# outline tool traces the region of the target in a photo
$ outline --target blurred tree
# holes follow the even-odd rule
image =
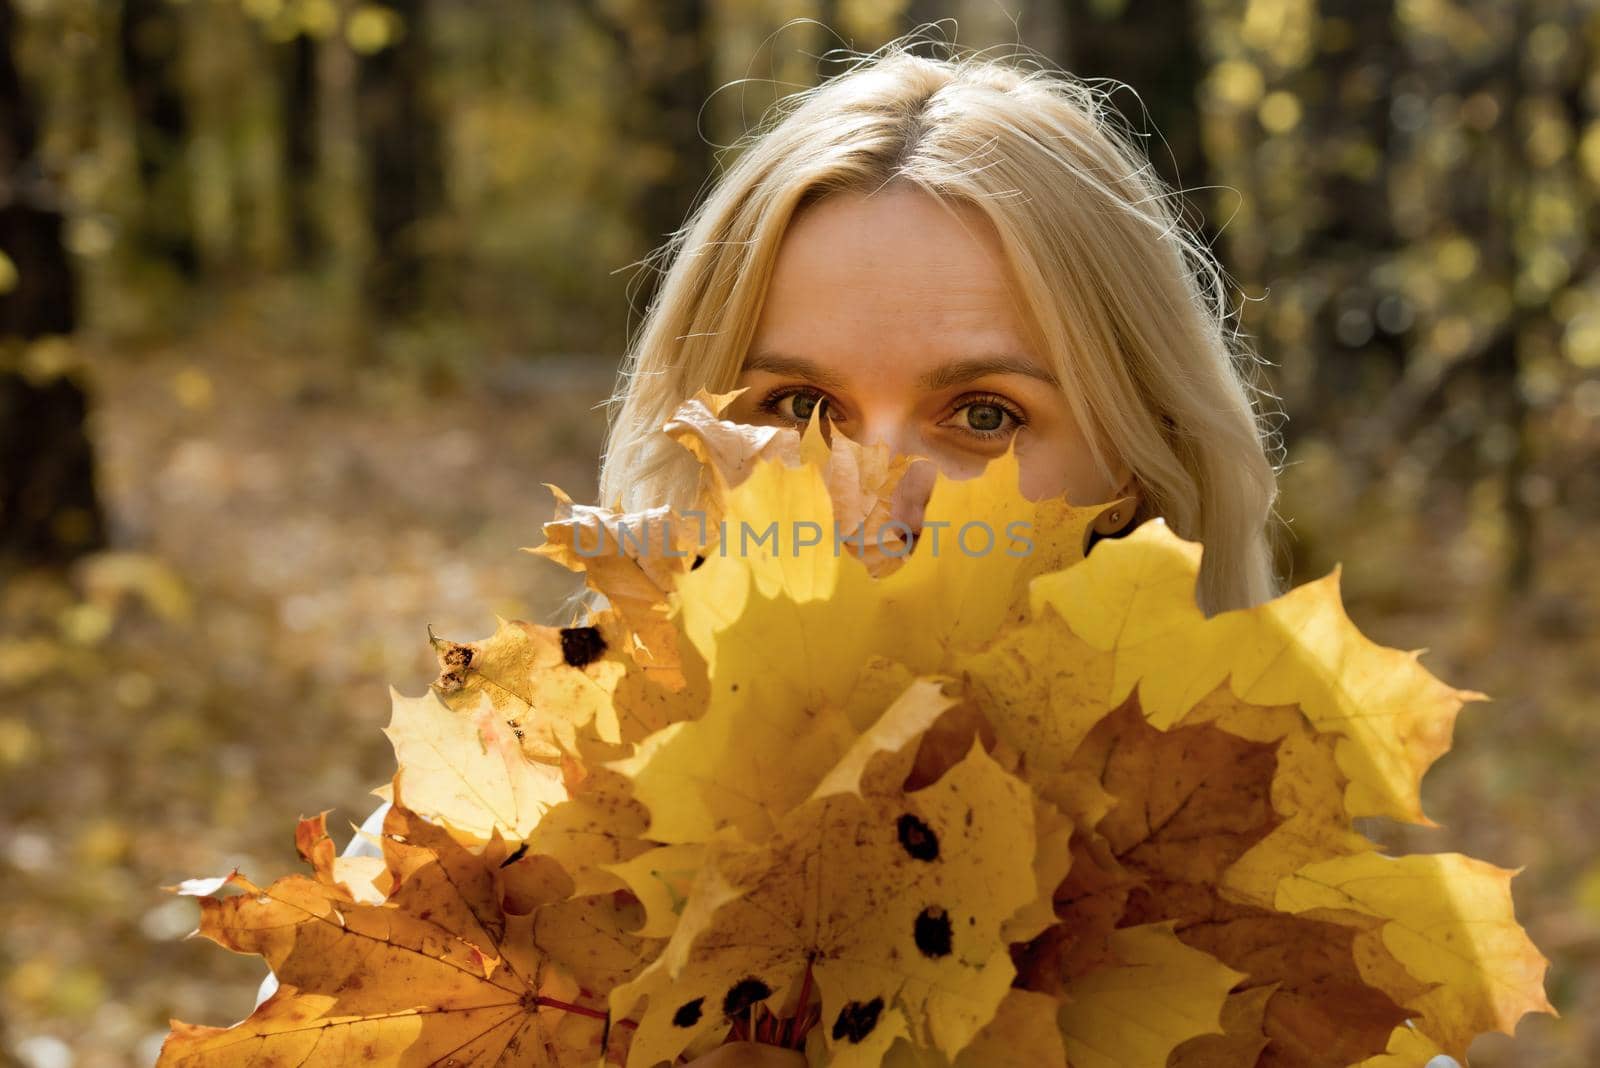
[[[28,374],[25,369],[0,369],[0,575],[29,564],[57,565],[105,544],[104,519],[95,489],[93,457],[85,426],[88,404],[84,388],[68,375],[44,371]],[[71,333],[76,321],[76,281],[62,241],[63,213],[37,154],[37,127],[32,103],[21,82],[14,56],[16,21],[10,0],[0,0],[0,274],[0,345],[17,354],[33,339]]]
[[[143,199],[135,217],[126,222],[131,245],[137,253],[171,266],[187,282],[197,278],[199,264],[194,235],[189,170],[185,156],[189,147],[191,128],[183,90],[183,13],[170,0],[122,0],[119,29],[122,68],[132,114],[133,144]]]
[[[1599,227],[1600,141],[1593,73],[1598,28],[1592,8],[1544,0],[1439,7],[1343,0],[1254,0],[1243,9],[1217,0],[1197,0],[1204,7],[1214,65],[1206,81],[1207,145],[1221,178],[1243,192],[1229,236],[1232,267],[1271,298],[1245,310],[1263,329],[1297,441],[1315,438],[1331,447],[1358,492],[1377,488],[1421,513],[1424,497],[1470,490],[1473,520],[1494,533],[1503,594],[1530,589],[1541,553],[1539,518],[1576,479],[1557,463],[1573,388],[1600,358],[1600,265],[1593,252]]]
[[[834,39],[833,34],[843,34],[841,0],[817,0],[814,17],[829,33],[823,35],[823,51],[838,46],[838,42]]]
[[[1537,129],[1519,129],[1513,122],[1503,122],[1494,137],[1482,210],[1463,220],[1470,232],[1480,232],[1486,265],[1512,299],[1505,318],[1491,335],[1479,358],[1488,429],[1502,444],[1497,450],[1476,450],[1478,461],[1498,469],[1501,503],[1506,531],[1503,567],[1503,592],[1523,593],[1531,587],[1536,563],[1537,515],[1524,488],[1530,472],[1533,446],[1532,410],[1524,376],[1524,349],[1532,349],[1538,333],[1550,325],[1549,293],[1520,284],[1518,223],[1523,212],[1535,204],[1539,184],[1529,173],[1540,169],[1524,155],[1524,137],[1537,152]],[[1524,118],[1537,109],[1539,88],[1565,89],[1563,105],[1571,119],[1581,119],[1584,84],[1578,79],[1565,86],[1539,87],[1527,73],[1534,65],[1523,51],[1536,23],[1528,6],[1518,4],[1513,14],[1512,45],[1502,53],[1491,74],[1507,100],[1517,102]],[[1545,24],[1556,29],[1559,21]]]
[[[1349,165],[1327,168],[1316,198],[1324,209],[1306,219],[1295,257],[1335,267],[1328,290],[1335,298],[1322,302],[1315,320],[1317,337],[1344,341],[1359,352],[1328,351],[1316,360],[1311,378],[1312,394],[1324,398],[1355,398],[1363,393],[1363,383],[1372,362],[1384,366],[1389,377],[1403,372],[1407,347],[1399,335],[1376,329],[1376,309],[1383,295],[1373,282],[1384,275],[1379,266],[1394,256],[1402,243],[1386,206],[1388,173],[1383,167],[1365,165],[1352,156]],[[1308,131],[1321,130],[1334,143],[1360,144],[1360,159],[1384,159],[1394,150],[1391,135],[1396,80],[1391,73],[1403,67],[1394,3],[1368,0],[1322,0],[1322,11],[1337,29],[1336,49],[1326,50],[1317,72],[1325,88],[1304,112]],[[1323,403],[1296,413],[1296,433],[1307,434],[1328,429],[1327,416],[1343,413],[1340,405]]]
[[[951,9],[952,5],[941,0],[910,0],[905,6],[902,18],[905,32],[910,32],[921,26],[932,23],[937,24],[942,19],[950,19],[954,13]],[[947,38],[953,36],[954,25],[947,22],[942,27],[942,36]],[[934,34],[937,39],[941,34],[936,30]]]
[[[317,38],[303,30],[277,45],[280,71],[282,140],[282,182],[290,259],[293,266],[308,266],[314,263],[320,252],[314,205],[318,166],[317,142],[318,114]]]
[[[361,10],[349,29],[352,43],[362,55],[358,78],[358,114],[367,160],[367,200],[373,245],[364,285],[367,307],[381,320],[421,314],[427,279],[428,250],[422,237],[424,225],[442,205],[444,189],[440,126],[427,95],[432,75],[430,48],[428,0],[393,0],[384,13]]]
[[[624,94],[618,105],[622,151],[644,167],[629,210],[635,231],[647,246],[657,247],[681,226],[713,168],[712,145],[700,127],[701,110],[713,91],[714,47],[709,0],[653,0],[647,3],[635,2],[623,11],[605,5],[580,2],[579,7],[613,43]],[[645,276],[635,304],[647,307],[658,280],[654,273]]]
[[[1111,100],[1145,139],[1144,148],[1160,176],[1178,190],[1205,187],[1208,177],[1197,112],[1197,90],[1206,70],[1197,35],[1198,11],[1189,3],[1135,3],[1130,0],[1062,0],[1060,7],[1058,59],[1069,72],[1086,79],[1110,79],[1128,84],[1138,100],[1119,100],[1116,93]],[[1216,236],[1208,223],[1202,227],[1208,242]]]

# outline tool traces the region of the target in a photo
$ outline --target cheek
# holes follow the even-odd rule
[[[1032,500],[1037,500],[1064,495],[1074,505],[1098,504],[1110,499],[1114,489],[1097,471],[1086,438],[1075,432],[1065,432],[1046,437],[1036,437],[1024,447],[1019,444],[1020,485],[1024,496]]]

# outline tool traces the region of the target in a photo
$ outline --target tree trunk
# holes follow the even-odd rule
[[[638,115],[650,125],[650,131],[637,131],[656,143],[674,161],[665,176],[651,188],[641,191],[635,200],[634,215],[646,240],[657,245],[682,225],[713,165],[712,149],[699,127],[700,112],[712,92],[713,43],[708,0],[664,0],[652,6],[661,36],[659,47],[648,47],[645,39],[637,39],[631,65],[638,88],[646,106]]]
[[[1163,4],[1126,0],[1114,11],[1092,0],[1065,0],[1062,7],[1061,60],[1065,69],[1082,78],[1111,78],[1130,85],[1138,97],[1120,89],[1111,100],[1135,130],[1152,134],[1144,143],[1146,152],[1159,175],[1176,189],[1204,187],[1208,181],[1206,161],[1200,140],[1198,90],[1207,70],[1199,38],[1199,12],[1193,3]],[[1209,240],[1215,237],[1207,223],[1204,236]]]
[[[366,307],[380,319],[416,316],[427,298],[428,251],[421,239],[421,226],[439,209],[443,196],[443,166],[439,126],[427,99],[430,69],[427,0],[391,0],[389,5],[404,21],[400,39],[360,59],[357,103],[367,166],[367,198],[372,250],[363,285]]]
[[[596,5],[580,2],[576,6],[612,43],[624,73],[620,128],[623,141],[644,158],[657,158],[666,164],[656,177],[635,192],[630,211],[635,232],[651,249],[661,245],[683,225],[714,165],[712,147],[700,129],[701,112],[712,92],[714,53],[710,0],[652,0],[633,9],[631,18],[614,17]],[[660,279],[654,271],[643,274],[632,303],[641,311],[652,302]]]
[[[194,236],[189,171],[185,155],[189,141],[190,121],[182,90],[182,26],[177,8],[166,0],[123,0],[119,28],[122,67],[132,112],[135,156],[144,199],[136,218],[129,224],[129,242],[139,253],[172,266],[185,281],[198,277],[198,258]]]
[[[300,33],[281,45],[281,110],[283,163],[282,175],[285,216],[291,265],[298,268],[311,265],[321,253],[315,206],[315,194],[318,177],[317,139],[318,103],[316,39],[307,33]]]
[[[1334,286],[1336,298],[1324,302],[1318,311],[1315,335],[1324,338],[1341,337],[1340,319],[1347,314],[1371,316],[1380,294],[1369,284],[1373,266],[1391,258],[1400,244],[1389,205],[1386,183],[1389,167],[1383,164],[1364,177],[1339,170],[1325,176],[1319,198],[1328,206],[1323,225],[1308,228],[1298,261],[1342,265],[1343,273]],[[1394,3],[1368,0],[1326,0],[1325,16],[1344,20],[1353,28],[1353,46],[1322,60],[1327,93],[1316,119],[1323,130],[1349,137],[1353,132],[1372,145],[1380,161],[1390,159],[1392,77],[1384,76],[1382,90],[1368,95],[1358,107],[1351,103],[1350,87],[1358,84],[1374,70],[1389,72],[1403,67],[1402,47],[1398,39]],[[1311,396],[1323,398],[1364,398],[1369,392],[1367,367],[1385,365],[1391,378],[1403,376],[1409,347],[1405,339],[1373,329],[1371,338],[1356,351],[1346,348],[1324,349],[1315,362]],[[1312,431],[1324,415],[1356,415],[1335,405],[1319,405],[1320,413],[1306,412],[1299,431]]]
[[[0,372],[0,576],[33,565],[59,565],[105,544],[105,524],[95,489],[93,457],[85,426],[88,403],[84,387],[66,375],[39,382],[14,372]],[[48,335],[69,333],[75,326],[76,289],[74,275],[62,241],[63,218],[36,158],[37,128],[13,58],[14,14],[9,0],[0,0],[0,248],[14,267],[15,283],[0,294],[0,344],[13,344]]]
[[[1533,413],[1523,386],[1523,347],[1537,320],[1548,312],[1515,297],[1509,322],[1482,357],[1482,387],[1491,429],[1497,423],[1510,445],[1497,462],[1506,532],[1501,574],[1502,594],[1523,595],[1535,585],[1539,519],[1524,493],[1524,481],[1532,469],[1530,417]],[[1487,172],[1487,199],[1494,209],[1487,216],[1482,243],[1487,268],[1496,273],[1506,291],[1515,295],[1521,266],[1515,231],[1518,220],[1528,217],[1535,184],[1527,178],[1532,166],[1525,157],[1518,124],[1508,119],[1500,122]],[[1527,9],[1518,7],[1513,16],[1515,29],[1503,60],[1504,99],[1512,115],[1529,94],[1518,42],[1526,41],[1534,23]]]

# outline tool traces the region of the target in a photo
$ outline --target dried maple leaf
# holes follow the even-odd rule
[[[1080,567],[1067,567],[1042,578],[1030,588],[1032,615],[1036,620],[1046,605],[1055,610],[1079,639],[1114,656],[1113,706],[1138,685],[1147,717],[1159,728],[1171,725],[1226,680],[1239,699],[1255,707],[1297,705],[1316,731],[1339,735],[1338,764],[1347,777],[1346,806],[1351,816],[1384,816],[1426,824],[1419,800],[1421,775],[1448,746],[1455,717],[1464,702],[1486,699],[1484,694],[1448,687],[1418,663],[1419,653],[1381,647],[1360,634],[1343,610],[1338,593],[1339,570],[1259,606],[1204,618],[1194,599],[1201,546],[1176,537],[1161,521],[1150,521],[1124,538],[1109,541]]]
[[[595,767],[571,792],[570,797],[549,809],[524,841],[532,855],[547,857],[559,864],[574,882],[574,895],[592,895],[624,888],[624,882],[612,869],[650,850],[653,844],[645,836],[649,813],[635,798],[629,784],[614,772]]]
[[[826,417],[819,408],[802,432],[792,428],[741,425],[719,418],[726,407],[742,390],[718,395],[702,391],[679,408],[662,430],[702,461],[703,469],[697,508],[705,515],[707,532],[720,531],[730,490],[743,482],[763,461],[795,466],[803,462],[820,468],[832,505],[833,518],[844,533],[862,530],[863,541],[846,546],[875,573],[895,567],[907,543],[904,531],[888,526],[894,492],[911,463],[911,457],[895,454],[884,444],[862,445],[836,431],[823,429]],[[718,546],[717,538],[706,539],[707,552]]]
[[[722,1028],[760,1004],[798,1011],[801,986],[813,975],[821,1001],[821,1025],[831,1065],[875,1065],[898,1036],[955,1056],[993,1015],[1015,974],[1001,932],[1005,921],[1034,898],[1032,803],[1025,788],[977,748],[936,783],[920,790],[838,794],[809,801],[789,814],[765,845],[712,845],[672,938],[659,958],[635,980],[612,992],[612,1009],[622,1018],[647,997],[628,1063],[643,1066],[674,1057],[704,1031]],[[913,754],[903,753],[900,778]]]
[[[719,641],[750,643],[757,641],[758,625],[740,623],[750,603],[761,598],[785,602],[760,625],[784,628],[770,639],[796,649],[827,648],[851,641],[856,661],[874,654],[894,657],[920,673],[937,673],[955,652],[987,643],[1001,625],[1019,618],[1026,606],[1030,579],[1078,559],[1096,508],[1073,508],[1059,500],[1029,501],[1020,493],[1016,454],[1010,450],[990,463],[983,479],[955,480],[938,475],[924,512],[923,535],[898,568],[879,577],[833,542],[835,508],[821,469],[814,463],[792,468],[775,463],[761,464],[725,496],[724,521],[732,535],[702,565],[679,578],[674,601],[683,629],[715,676]],[[801,612],[818,602],[825,602],[787,622],[772,617],[779,613]]]
[[[603,595],[631,633],[630,651],[641,666],[672,677],[682,663],[676,632],[667,619],[666,593],[702,548],[694,524],[664,507],[629,514],[575,503],[557,487],[548,486],[556,500],[555,517],[544,525],[545,544],[524,550],[547,558],[575,571],[584,571],[587,586]]]
[[[1127,927],[1112,934],[1109,948],[1118,962],[1079,976],[1067,985],[1059,1017],[1069,1062],[1076,1068],[1164,1068],[1171,1053],[1192,1036],[1222,1031],[1220,1016],[1229,991],[1242,977],[1207,954],[1186,946],[1166,925]]]
[[[1510,888],[1513,872],[1457,854],[1394,856],[1364,853],[1307,864],[1279,887],[1278,908],[1291,912],[1317,914],[1322,910],[1351,910],[1382,921],[1381,944],[1419,981],[1428,986],[1405,1003],[1420,1014],[1419,1028],[1451,1055],[1462,1060],[1473,1036],[1491,1030],[1513,1033],[1517,1022],[1525,1013],[1554,1011],[1542,990],[1546,962],[1514,919]]]
[[[393,715],[385,731],[394,747],[407,802],[417,812],[482,841],[498,835],[518,841],[531,835],[545,813],[568,797],[560,767],[528,760],[515,726],[485,693],[479,692],[474,703],[459,711],[448,706],[435,690],[411,699],[391,690]]]
[[[925,727],[953,702],[932,682],[913,682],[905,666],[883,660],[863,667],[849,660],[848,674],[831,688],[823,673],[829,658],[824,654],[808,672],[809,662],[790,661],[801,671],[758,670],[743,674],[724,660],[725,673],[748,681],[716,685],[706,714],[699,720],[675,725],[649,738],[634,756],[612,765],[633,781],[635,796],[650,809],[650,838],[675,843],[709,840],[721,826],[734,826],[747,841],[762,841],[787,812],[806,800],[861,736],[861,726],[887,705],[903,709]]]
[[[936,1050],[920,1048],[903,1039],[896,1041],[883,1060],[884,1068],[1066,1068],[1067,1060],[1058,1018],[1060,1006],[1055,998],[1014,987],[1005,994],[994,1016],[952,1062]]]
[[[570,939],[542,939],[543,907],[526,914],[507,913],[502,904],[503,872],[518,863],[496,839],[482,855],[472,854],[449,834],[396,805],[385,820],[383,851],[394,886],[383,904],[359,903],[337,883],[293,875],[260,889],[238,874],[184,889],[201,897],[202,917],[199,933],[236,952],[261,955],[281,981],[278,991],[244,1021],[228,1029],[175,1024],[158,1061],[162,1066],[291,1064],[409,1063],[564,1065],[596,1060],[601,1046],[604,1013],[579,1002],[592,1001],[577,978],[591,962]],[[626,951],[635,962],[648,953],[635,939]],[[612,982],[630,974],[613,966],[603,978]],[[234,896],[215,896],[225,886],[242,891]],[[574,901],[552,906],[571,911]]]
[[[612,694],[628,666],[621,657],[605,655],[619,635],[615,626],[548,627],[501,619],[494,635],[479,642],[459,643],[433,639],[442,671],[433,688],[453,710],[473,711],[484,698],[511,730],[527,757],[558,763],[563,754],[576,751],[578,730],[593,723],[597,737],[610,742],[621,741]]]
[[[1028,500],[1019,493],[1017,456],[1009,449],[981,479],[955,480],[939,475],[924,512],[921,543],[914,551],[888,517],[891,498],[909,460],[835,434],[827,444],[815,418],[803,436],[792,429],[744,426],[716,418],[731,395],[700,394],[683,405],[666,429],[706,464],[697,521],[661,509],[625,514],[558,501],[558,519],[546,528],[547,545],[533,550],[587,574],[589,584],[608,598],[637,633],[651,632],[652,657],[673,640],[662,630],[676,593],[682,590],[683,607],[694,614],[678,628],[694,636],[740,615],[751,584],[770,597],[780,590],[802,599],[847,594],[838,584],[841,560],[863,564],[862,573],[849,572],[845,581],[873,576],[894,580],[875,594],[884,609],[877,627],[924,649],[905,649],[903,659],[927,671],[948,647],[985,641],[999,622],[1022,608],[1028,578],[1081,558],[1089,524],[1102,508],[1074,508],[1061,499]],[[814,524],[815,543],[789,551],[790,531],[782,531],[782,553],[760,544],[770,524]],[[938,624],[931,634],[918,633],[929,621]]]
[[[340,888],[354,900],[366,903],[380,903],[386,898],[392,887],[392,877],[382,857],[360,856],[347,857],[339,855],[326,828],[327,812],[314,817],[300,819],[296,829],[296,848],[302,859],[311,866],[317,878],[326,884]]]

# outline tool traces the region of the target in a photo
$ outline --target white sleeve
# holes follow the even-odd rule
[[[342,853],[342,857],[381,857],[380,839],[384,820],[391,806],[389,802],[384,802],[371,813]],[[269,971],[258,990],[255,1007],[259,1007],[277,991],[279,983],[276,976]]]

